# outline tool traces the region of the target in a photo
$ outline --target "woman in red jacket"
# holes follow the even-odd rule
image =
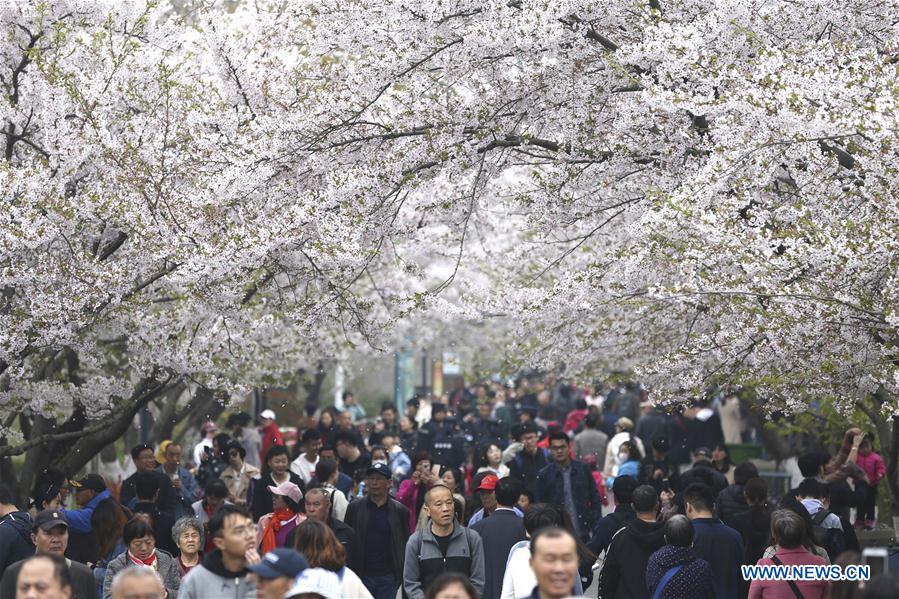
[[[260,463],[264,463],[266,454],[272,445],[284,445],[283,438],[275,420],[276,416],[272,410],[266,409],[259,415],[261,426],[261,432],[263,436],[260,459]]]

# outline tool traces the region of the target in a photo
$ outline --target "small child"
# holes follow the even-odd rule
[[[857,502],[857,516],[854,528],[859,529],[864,528],[870,530],[875,527],[875,509],[878,483],[885,477],[885,464],[883,458],[873,450],[873,436],[869,432],[860,443],[856,461],[857,465],[864,471],[867,477],[867,481],[858,477],[854,479]]]
[[[608,506],[608,499],[606,495],[606,489],[603,475],[598,468],[598,461],[596,456],[592,454],[587,454],[582,457],[583,463],[587,465],[591,472],[598,491],[601,502],[603,506]]]

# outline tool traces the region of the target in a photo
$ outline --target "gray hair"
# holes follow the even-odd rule
[[[178,546],[180,537],[183,533],[190,529],[193,529],[197,531],[200,537],[199,547],[201,551],[205,544],[205,537],[203,527],[195,516],[184,516],[176,521],[172,527],[172,537],[176,546]]]
[[[664,535],[666,542],[670,545],[684,547],[691,547],[694,539],[694,528],[692,523],[685,515],[674,515],[665,523],[664,530]]]
[[[806,524],[802,517],[795,512],[787,509],[780,509],[773,512],[771,519],[771,530],[775,543],[779,546],[787,549],[799,547],[802,543],[806,535]]]
[[[117,591],[123,580],[131,578],[140,578],[151,577],[157,582],[160,591],[165,592],[165,586],[160,576],[153,567],[141,565],[130,565],[117,573],[112,579],[111,590],[111,595],[112,599],[118,598]]]
[[[308,490],[306,494],[307,500],[311,494],[321,495],[328,503],[331,503],[331,495],[329,491],[323,488],[319,487],[315,487]]]

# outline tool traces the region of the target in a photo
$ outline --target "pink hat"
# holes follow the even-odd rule
[[[288,481],[287,481],[277,486],[268,486],[268,489],[275,495],[284,496],[288,497],[298,504],[303,499],[303,493],[297,485]]]

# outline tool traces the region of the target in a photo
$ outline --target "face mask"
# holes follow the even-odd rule
[[[617,458],[617,462],[619,465],[625,463],[628,459],[628,454],[618,454]]]
[[[387,465],[387,460],[373,460],[372,463],[372,465],[378,464],[382,464]]]

